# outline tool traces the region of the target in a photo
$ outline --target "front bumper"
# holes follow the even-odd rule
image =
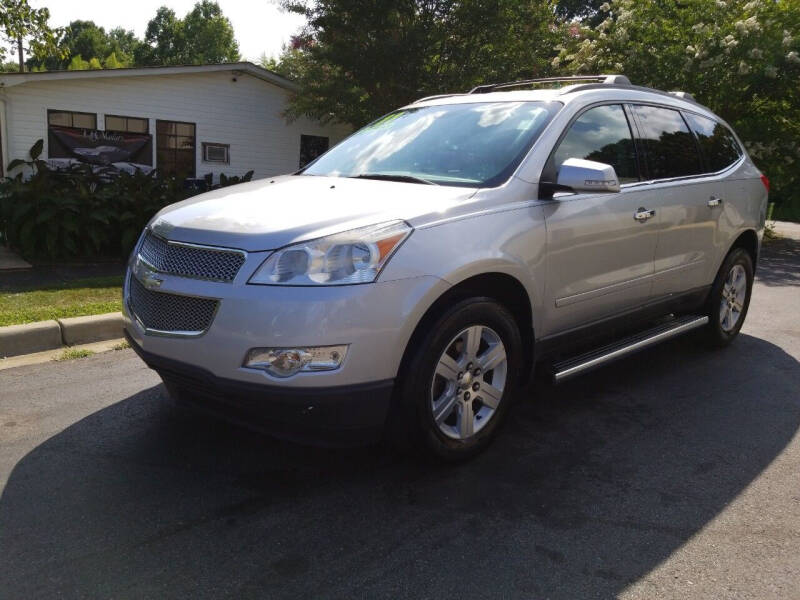
[[[323,388],[293,388],[244,382],[216,376],[205,369],[145,351],[126,330],[125,334],[131,346],[147,365],[158,372],[166,384],[180,391],[180,395],[176,400],[193,408],[247,428],[268,433],[286,439],[332,445],[350,445],[377,441],[381,436],[390,405],[393,387],[393,379],[361,384]]]
[[[136,343],[147,352],[198,367],[218,377],[254,384],[290,388],[325,388],[369,383],[395,378],[407,343],[424,311],[449,285],[436,277],[420,277],[361,285],[320,287],[259,286],[236,282],[229,284],[194,280],[164,275],[159,292],[220,300],[215,315],[206,331],[199,336],[185,337],[148,333],[130,311],[127,284],[123,306],[125,327]],[[288,378],[273,377],[264,371],[242,366],[248,351],[253,348],[266,347],[296,348],[348,344],[347,354],[341,367],[333,371],[303,372]]]

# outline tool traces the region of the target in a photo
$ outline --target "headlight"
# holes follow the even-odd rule
[[[275,285],[338,285],[373,282],[392,255],[413,229],[401,220],[357,229],[285,247],[272,253],[249,280],[250,284]]]

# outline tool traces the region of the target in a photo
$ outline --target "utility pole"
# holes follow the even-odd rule
[[[23,47],[23,40],[21,36],[17,38],[17,44],[19,64],[19,71],[20,73],[24,72]]]

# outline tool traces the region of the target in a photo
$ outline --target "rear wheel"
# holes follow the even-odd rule
[[[753,265],[752,260],[748,252],[741,248],[736,248],[729,253],[718,273],[710,294],[707,307],[709,319],[709,323],[706,330],[709,341],[714,345],[719,347],[727,345],[737,336],[743,325],[749,305],[753,281]]]
[[[508,409],[519,380],[522,352],[521,337],[514,318],[506,308],[489,298],[471,298],[458,303],[438,318],[421,341],[413,348],[400,377],[390,428],[403,446],[424,450],[446,460],[458,460],[472,456],[487,446],[497,431]]]

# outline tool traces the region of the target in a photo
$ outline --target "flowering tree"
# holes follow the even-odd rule
[[[687,91],[731,123],[745,143],[752,157],[772,181],[772,198],[778,202],[779,216],[800,220],[800,49],[800,0],[657,0],[644,2],[636,0],[611,0],[599,8],[607,16],[595,29],[572,24],[553,64],[554,68],[573,73],[624,72],[634,83],[665,89]]]

